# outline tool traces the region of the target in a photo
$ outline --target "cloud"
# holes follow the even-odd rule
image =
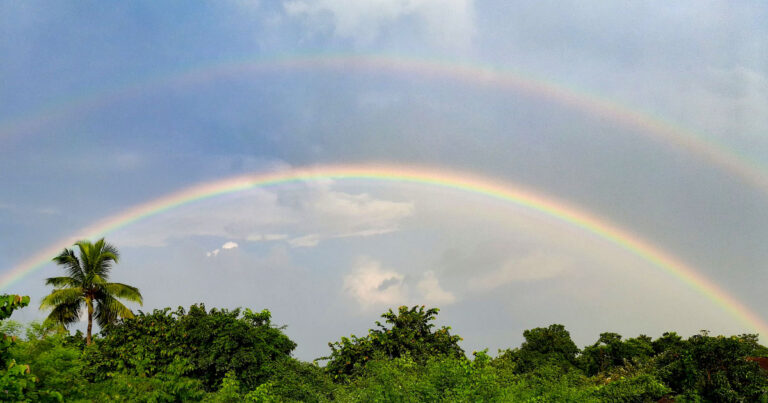
[[[308,235],[302,236],[290,239],[288,242],[291,246],[296,247],[313,247],[318,245],[320,241],[320,236],[317,234],[310,234]]]
[[[236,242],[229,241],[225,243],[224,243],[221,247],[208,252],[206,254],[207,257],[214,257],[218,255],[222,250],[228,250],[236,248],[239,246]]]
[[[354,194],[330,190],[333,182],[311,184],[310,191],[305,200],[297,200],[296,208],[303,224],[305,234],[290,239],[288,243],[295,247],[308,247],[318,245],[322,240],[327,239],[359,237],[367,237],[389,233],[397,231],[401,220],[412,215],[414,211],[414,202],[400,202],[378,199],[366,193]]]
[[[313,31],[330,31],[337,37],[352,39],[359,44],[369,44],[378,38],[387,29],[396,28],[400,22],[415,20],[428,39],[437,44],[451,46],[467,46],[475,32],[474,23],[473,0],[292,0],[284,2],[284,9],[289,16],[303,17]]]
[[[520,258],[510,258],[503,263],[497,270],[469,279],[468,285],[470,289],[479,290],[488,290],[503,286],[515,282],[520,282],[541,280],[553,278],[561,274],[566,269],[568,262],[561,256],[557,256],[541,252],[536,252]]]
[[[370,258],[366,257],[361,257],[356,261],[354,271],[344,277],[344,290],[360,303],[365,308],[375,305],[398,305],[406,303],[407,299],[407,287],[404,283],[405,275],[391,270],[383,269],[381,263]]]
[[[438,304],[445,305],[450,304],[456,301],[455,295],[441,288],[438,279],[433,271],[427,271],[417,285],[418,288],[425,302],[429,304]]]
[[[137,224],[115,234],[115,242],[129,246],[164,246],[169,239],[197,236],[208,236],[255,242],[271,242],[284,241],[294,247],[312,247],[327,239],[357,237],[368,237],[397,231],[402,220],[414,213],[414,203],[381,199],[365,193],[353,194],[333,190],[333,181],[306,183],[271,190],[253,189],[194,204],[170,211]]]
[[[364,308],[385,305],[403,305],[419,303],[447,305],[456,301],[456,296],[442,288],[436,275],[431,271],[425,272],[415,287],[419,295],[415,296],[412,291],[413,287],[409,286],[408,276],[404,274],[391,269],[383,268],[382,263],[369,257],[359,257],[354,265],[353,271],[344,277],[344,290],[358,302]]]

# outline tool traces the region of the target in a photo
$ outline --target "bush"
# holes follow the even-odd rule
[[[653,402],[670,393],[671,389],[658,379],[650,374],[641,374],[631,378],[621,378],[609,383],[602,387],[597,391],[597,395],[604,401],[619,402]]]

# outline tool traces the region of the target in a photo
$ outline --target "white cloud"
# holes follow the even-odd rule
[[[427,271],[417,285],[418,288],[421,293],[424,300],[427,304],[441,304],[443,305],[450,304],[456,301],[455,296],[441,287],[436,276],[433,271]]]
[[[384,305],[406,305],[416,303],[439,304],[443,305],[450,304],[456,301],[456,296],[442,288],[435,273],[431,271],[425,272],[415,287],[420,295],[416,299],[412,294],[405,275],[392,269],[383,268],[381,262],[368,257],[360,257],[356,262],[352,272],[344,277],[344,290],[365,308]]]
[[[225,243],[224,243],[221,247],[208,252],[206,254],[207,257],[214,257],[216,256],[224,250],[227,250],[237,248],[239,245],[235,242],[229,241]]]
[[[401,220],[413,214],[414,210],[414,202],[399,202],[377,199],[366,193],[358,194],[345,193],[331,190],[333,183],[329,182],[312,184],[308,195],[304,195],[305,199],[299,201],[296,207],[304,227],[302,231],[305,235],[301,235],[291,238],[289,242],[292,246],[299,247],[315,246],[325,239],[375,236],[397,231]]]
[[[537,252],[521,258],[513,258],[509,259],[502,264],[500,268],[492,272],[470,279],[468,284],[471,289],[480,290],[487,290],[496,288],[510,283],[517,282],[541,280],[555,277],[561,274],[566,268],[568,264],[562,257],[552,255],[542,252]]]
[[[291,0],[283,3],[287,15],[304,17],[314,31],[331,31],[338,37],[354,39],[358,44],[367,44],[378,38],[384,30],[391,27],[404,20],[413,19],[419,22],[428,39],[441,45],[454,46],[464,46],[468,45],[474,33],[473,0]]]
[[[294,238],[293,238],[288,241],[291,246],[296,247],[313,247],[318,245],[320,241],[320,236],[317,234],[311,234]]]
[[[209,236],[256,242],[269,242],[284,241],[295,247],[315,246],[325,239],[373,236],[397,231],[402,220],[414,213],[414,203],[380,199],[366,193],[354,194],[332,190],[333,181],[300,184],[272,190],[253,189],[182,207],[144,221],[116,233],[114,237],[116,243],[129,246],[164,246],[169,239],[193,236]]]
[[[344,289],[364,307],[369,307],[375,305],[398,305],[406,303],[407,299],[407,287],[404,283],[405,276],[392,270],[383,269],[380,262],[374,260],[366,257],[361,257],[357,261],[353,272],[344,277]]]
[[[395,202],[377,199],[365,193],[359,194],[353,194],[329,190],[331,185],[322,185],[315,191],[311,200],[305,204],[305,211],[312,215],[330,218],[340,230],[339,233],[369,233],[376,230],[389,229],[399,220],[412,214],[414,209],[413,203],[405,202]]]

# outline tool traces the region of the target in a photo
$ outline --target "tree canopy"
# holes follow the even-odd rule
[[[433,323],[440,309],[434,308],[426,309],[425,306],[399,306],[397,313],[391,309],[380,316],[385,319],[385,324],[375,321],[377,328],[369,330],[367,335],[363,337],[352,335],[348,338],[344,336],[339,342],[329,343],[331,355],[323,358],[329,360],[326,367],[328,371],[336,376],[342,376],[349,375],[360,369],[370,360],[385,358],[389,359],[402,357],[407,355],[416,360],[422,362],[431,357],[438,356],[459,356],[464,353],[458,343],[461,339],[458,335],[450,335],[450,327],[443,327],[433,331]]]

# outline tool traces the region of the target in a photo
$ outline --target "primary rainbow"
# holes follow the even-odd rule
[[[599,237],[636,255],[699,292],[730,314],[760,333],[768,336],[768,325],[756,314],[689,266],[648,242],[635,235],[589,213],[549,197],[537,194],[522,187],[456,172],[408,166],[386,165],[329,165],[309,168],[234,177],[194,186],[185,189],[134,207],[100,221],[78,232],[78,236],[73,236],[51,245],[0,276],[0,288],[5,290],[28,274],[41,268],[64,248],[69,246],[78,238],[96,238],[140,220],[192,202],[256,187],[267,187],[291,182],[310,181],[324,179],[359,179],[424,184],[479,194],[506,201],[558,219]]]
[[[0,138],[10,138],[23,133],[38,130],[55,120],[86,113],[122,99],[141,96],[163,87],[185,87],[228,77],[240,78],[244,75],[306,70],[346,71],[350,69],[380,73],[411,74],[425,77],[429,79],[438,78],[457,80],[475,85],[511,90],[557,102],[593,115],[603,117],[636,130],[663,144],[672,145],[696,156],[768,194],[768,175],[765,169],[745,156],[707,139],[693,130],[685,128],[653,115],[575,87],[571,87],[526,73],[502,69],[484,65],[434,59],[415,58],[392,55],[295,54],[245,60],[235,60],[195,66],[148,77],[117,87],[80,96],[65,98],[21,117],[0,122]]]

